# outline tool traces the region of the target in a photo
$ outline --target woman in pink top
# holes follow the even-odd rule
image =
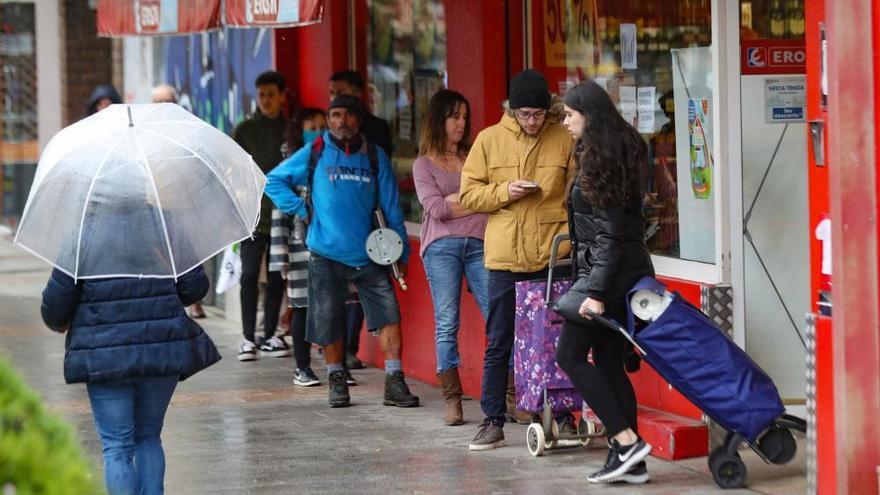
[[[431,99],[420,137],[420,156],[414,163],[413,172],[417,195],[424,209],[421,230],[421,254],[431,290],[435,320],[435,338],[438,376],[447,405],[444,420],[447,425],[463,425],[461,400],[462,392],[458,369],[460,363],[457,336],[460,324],[460,305],[462,280],[464,276],[484,318],[488,312],[487,273],[483,264],[483,241],[487,218],[486,214],[473,212],[462,207],[458,200],[462,166],[469,148],[470,118],[469,103],[460,93],[449,90],[440,90]]]

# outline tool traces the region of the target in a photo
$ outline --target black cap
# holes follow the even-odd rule
[[[510,80],[509,102],[510,108],[515,109],[524,107],[549,109],[551,105],[551,98],[546,80],[542,74],[532,69],[526,69],[515,76]]]
[[[328,108],[328,112],[335,108],[345,108],[359,118],[360,122],[364,122],[366,114],[365,108],[360,100],[354,96],[342,94],[344,95],[339,95],[333,98]]]

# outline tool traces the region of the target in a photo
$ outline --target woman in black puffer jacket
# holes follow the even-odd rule
[[[202,268],[198,267],[176,279],[142,278],[74,279],[58,269],[54,269],[43,293],[41,310],[43,321],[53,330],[66,333],[64,375],[67,383],[86,383],[95,423],[103,448],[105,484],[110,494],[163,494],[165,459],[160,437],[166,411],[178,382],[217,362],[221,356],[204,330],[186,315],[184,307],[202,299],[208,291],[209,281]]]
[[[606,429],[610,450],[606,464],[602,469],[588,476],[588,482],[618,482],[643,483],[649,480],[644,460],[652,448],[637,436],[637,405],[633,387],[624,369],[624,357],[629,347],[625,338],[589,319],[588,310],[620,321],[626,321],[626,293],[641,277],[655,273],[644,239],[646,225],[642,210],[647,164],[647,147],[638,132],[621,117],[605,90],[590,80],[576,86],[565,95],[565,126],[577,141],[575,151],[578,168],[569,196],[570,227],[575,250],[576,279],[567,297],[576,296],[581,303],[578,312],[583,319],[579,321],[566,320],[557,348],[557,360]],[[586,359],[591,348],[593,352],[593,365]]]

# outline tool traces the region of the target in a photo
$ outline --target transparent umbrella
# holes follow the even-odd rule
[[[48,262],[76,279],[116,277],[177,278],[231,244],[250,236],[257,224],[265,178],[250,156],[228,136],[176,105],[165,103],[142,105],[113,105],[62,130],[50,141],[40,159],[30,193],[14,243]]]

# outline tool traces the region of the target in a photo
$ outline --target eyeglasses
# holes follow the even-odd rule
[[[541,120],[545,118],[547,111],[545,110],[541,110],[530,112],[517,110],[514,112],[517,118],[523,121],[527,121],[531,119],[537,120]]]

